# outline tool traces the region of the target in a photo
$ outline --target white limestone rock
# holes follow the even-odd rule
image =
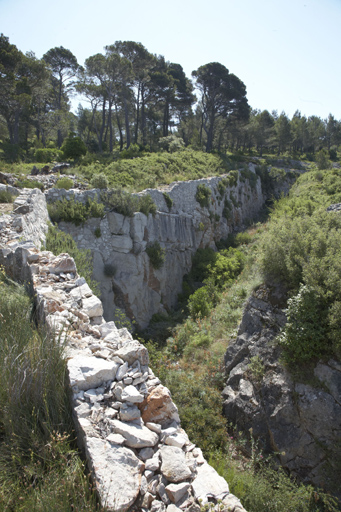
[[[172,503],[176,503],[180,501],[186,494],[191,486],[190,483],[184,482],[183,483],[177,484],[170,484],[166,486],[166,491],[168,496]]]
[[[192,487],[194,495],[197,500],[202,500],[203,504],[207,503],[209,497],[213,497],[217,499],[222,499],[229,494],[229,487],[227,483],[224,478],[219,475],[206,461],[204,464],[197,467],[197,474],[196,478],[192,481]]]
[[[112,420],[111,425],[113,432],[118,433],[124,436],[126,440],[126,445],[132,448],[138,448],[151,447],[156,445],[159,440],[159,436],[148,429],[144,426],[133,423],[128,422],[124,423],[118,420]]]
[[[79,356],[71,359],[67,362],[71,386],[77,386],[79,390],[86,390],[100,386],[103,382],[114,379],[119,365],[112,361],[108,361],[92,356]]]
[[[97,489],[102,503],[110,510],[117,512],[125,512],[134,502],[139,494],[141,483],[141,478],[144,465],[134,454],[132,451],[124,447],[113,447],[110,443],[98,438],[87,438],[85,447],[88,459],[91,465],[91,469],[93,476],[97,483]]]
[[[103,308],[102,303],[99,298],[93,295],[92,297],[86,298],[82,300],[82,305],[84,313],[90,318],[103,315]]]
[[[144,396],[138,392],[138,390],[132,385],[128,385],[123,389],[121,397],[122,401],[127,401],[133,403],[142,403],[144,399]]]
[[[160,448],[161,460],[161,472],[165,477],[165,478],[171,482],[176,483],[186,480],[192,476],[192,474],[186,463],[185,454],[180,448],[171,446],[163,446]]]

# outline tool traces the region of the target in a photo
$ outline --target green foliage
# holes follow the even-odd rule
[[[52,222],[72,222],[77,226],[83,224],[88,219],[92,217],[97,217],[102,218],[104,215],[104,206],[103,204],[89,198],[85,204],[72,198],[68,199],[64,198],[53,203],[48,204],[48,210],[50,218]]]
[[[279,181],[283,180],[286,176],[286,172],[284,169],[273,167],[271,167],[269,172],[269,176],[273,179],[277,181]]]
[[[119,157],[121,159],[129,159],[133,158],[138,157],[140,152],[140,148],[138,144],[131,144],[128,149],[125,149],[120,152]]]
[[[338,354],[340,345],[334,331],[340,326],[337,318],[338,304],[341,300],[341,287],[339,277],[341,270],[341,217],[336,213],[324,211],[327,205],[339,202],[341,189],[341,172],[337,170],[324,171],[322,180],[314,171],[301,176],[294,186],[288,198],[282,199],[276,203],[268,229],[264,237],[260,263],[263,274],[268,281],[280,281],[297,297],[292,299],[290,312],[291,318],[296,318],[293,326],[288,325],[289,339],[283,343],[292,350],[292,341],[294,337],[294,326],[300,322],[308,327],[309,322],[305,319],[316,310],[314,325],[316,330],[315,337],[311,332],[306,339],[306,343],[301,342],[297,349],[300,355],[294,353],[293,358],[308,359],[324,352]],[[298,318],[294,316],[293,306],[298,307]],[[299,292],[302,284],[308,287]],[[333,184],[333,191],[330,195],[331,184]]]
[[[77,159],[86,154],[87,150],[86,145],[79,136],[75,136],[72,132],[64,141],[61,147],[63,154],[66,159]]]
[[[185,144],[182,138],[179,137],[173,134],[170,135],[165,137],[160,138],[158,142],[159,147],[164,150],[169,151],[167,152],[172,153],[183,150],[185,145]]]
[[[167,206],[170,211],[173,204],[173,201],[171,197],[165,192],[163,192],[163,196],[165,200]]]
[[[283,348],[283,355],[286,362],[300,364],[320,357],[327,351],[326,340],[326,325],[323,305],[322,300],[318,293],[313,289],[305,285],[301,284],[297,294],[288,300],[288,306],[285,311],[287,316],[287,322],[281,334],[279,335],[278,340]]]
[[[98,189],[107,189],[108,187],[108,181],[107,176],[103,173],[98,173],[100,174],[95,174],[91,179],[90,183],[93,188]]]
[[[79,249],[71,236],[63,232],[51,224],[49,224],[49,228],[46,237],[46,250],[53,252],[56,256],[62,253],[67,253],[74,258],[79,275],[83,276],[94,293],[98,296],[100,295],[99,285],[92,277],[93,270],[91,250]]]
[[[247,168],[240,170],[240,174],[242,181],[248,180],[252,189],[256,186],[258,178],[257,175]]]
[[[207,317],[210,313],[213,306],[212,298],[209,289],[204,286],[194,292],[189,298],[188,302],[188,306],[189,312],[192,318],[195,319],[199,317]]]
[[[339,510],[336,499],[327,494],[322,491],[315,490],[312,486],[296,483],[295,480],[291,479],[282,468],[277,469],[275,464],[271,460],[266,461],[261,453],[259,457],[261,459],[256,467],[239,471],[237,465],[231,459],[219,453],[215,453],[210,457],[209,462],[217,471],[222,476],[229,482],[230,492],[238,496],[246,510],[253,512],[335,512]]]
[[[146,248],[146,252],[154,269],[159,269],[163,266],[165,258],[165,249],[161,248],[160,243],[157,241],[150,243]]]
[[[155,215],[157,210],[156,205],[149,194],[145,194],[141,196],[140,195],[139,204],[139,211],[143,213],[147,216],[148,216],[150,212],[152,215]]]
[[[43,163],[49,163],[55,160],[59,160],[63,157],[63,153],[62,151],[55,148],[51,149],[52,148],[39,148],[34,151],[34,158],[36,162]]]
[[[0,190],[0,203],[12,203],[14,200],[14,196],[7,190]]]
[[[254,356],[250,358],[250,362],[248,366],[248,370],[251,374],[251,378],[255,380],[256,381],[261,381],[263,378],[265,372],[265,368],[260,356]]]
[[[100,238],[102,233],[101,234],[101,230],[100,227],[97,227],[96,229],[95,227],[94,234],[96,238]]]
[[[22,179],[15,181],[15,186],[18,188],[26,188],[33,189],[37,188],[41,190],[42,192],[44,189],[44,184],[36,180]]]
[[[73,188],[74,184],[72,179],[65,177],[58,179],[56,183],[56,188],[62,189],[69,190],[72,188]]]
[[[74,436],[69,396],[66,386],[66,361],[63,356],[64,347],[60,340],[43,332],[37,331],[32,320],[32,303],[26,295],[23,288],[12,282],[0,270],[0,412],[0,467],[0,502],[2,511],[23,510],[66,512],[73,508],[88,512],[97,510],[95,497],[88,478],[84,472],[84,464],[79,457],[77,448],[73,442]]]
[[[215,257],[214,263],[209,264],[208,269],[208,277],[218,289],[222,289],[224,287],[229,286],[242,270],[245,262],[245,255],[240,250],[230,247],[230,248],[217,253]]]
[[[315,159],[319,170],[323,170],[330,169],[331,167],[331,163],[329,159],[329,155],[327,151],[325,149],[321,149],[320,151],[316,153],[316,157]]]
[[[202,208],[207,207],[208,207],[210,203],[211,191],[209,187],[207,185],[203,184],[198,184],[197,189],[195,196],[196,201],[199,203]]]
[[[232,203],[226,197],[224,201],[224,206],[222,214],[222,215],[227,221],[231,217],[232,207]]]
[[[139,198],[119,188],[115,189],[111,189],[101,195],[101,200],[105,202],[110,209],[125,216],[132,217],[135,212],[138,211],[139,205]]]

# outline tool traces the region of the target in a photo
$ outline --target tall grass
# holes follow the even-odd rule
[[[49,334],[37,330],[34,325],[32,304],[23,288],[9,280],[1,270],[0,275],[0,511],[60,511],[81,510],[87,511],[98,510],[95,496],[92,492],[88,477],[84,474],[84,464],[78,454],[75,444],[66,377],[66,364],[63,358],[63,347],[59,340]]]

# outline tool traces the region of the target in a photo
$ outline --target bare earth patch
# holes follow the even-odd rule
[[[9,213],[13,210],[13,204],[9,203],[0,203],[0,215],[1,215]]]

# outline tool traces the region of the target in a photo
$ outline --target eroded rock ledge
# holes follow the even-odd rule
[[[280,363],[280,349],[273,341],[286,320],[278,295],[262,286],[250,298],[247,302],[235,342],[228,347],[225,357],[225,362],[228,378],[223,394],[224,403],[223,407],[225,416],[247,433],[252,427],[252,434],[262,443],[264,448],[276,452],[279,456],[282,465],[303,482],[321,486],[339,495],[341,489],[334,486],[338,479],[340,450],[341,426],[341,364],[331,359],[327,361],[319,361],[313,371],[309,384],[295,381]]]
[[[56,255],[39,249],[46,230],[46,205],[44,210],[44,196],[37,190],[23,193],[15,202],[15,212],[0,219],[0,263],[14,279],[28,283],[35,297],[39,319],[61,336],[66,341],[66,353],[72,397],[72,406],[80,447],[84,450],[102,505],[113,511],[136,510],[158,512],[184,510],[200,512],[200,504],[208,503],[211,510],[236,512],[245,510],[238,499],[230,493],[227,482],[206,462],[199,447],[192,444],[181,427],[177,409],[171,398],[169,390],[163,386],[148,366],[149,362],[147,349],[131,336],[127,329],[118,329],[113,322],[104,322],[102,302],[94,296],[83,278],[79,277],[73,259],[67,254]]]

